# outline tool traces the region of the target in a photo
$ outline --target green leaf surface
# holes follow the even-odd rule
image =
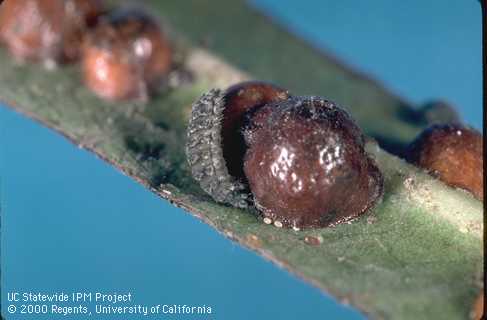
[[[483,259],[482,252],[482,204],[466,192],[450,188],[383,150],[372,139],[367,145],[368,151],[376,160],[385,176],[385,195],[383,201],[368,213],[351,223],[319,230],[293,231],[264,224],[248,212],[217,204],[203,192],[190,176],[184,153],[185,131],[191,103],[205,91],[213,87],[224,87],[232,83],[253,77],[264,80],[272,80],[298,94],[324,95],[346,106],[369,135],[388,145],[405,145],[424,125],[407,115],[416,114],[411,107],[369,79],[349,70],[280,29],[239,1],[155,1],[145,1],[169,26],[184,68],[194,74],[195,82],[163,91],[147,105],[131,103],[113,103],[100,100],[84,87],[77,65],[48,72],[38,65],[15,65],[4,50],[0,50],[0,100],[16,110],[59,132],[78,145],[93,152],[154,192],[209,224],[226,236],[254,250],[264,257],[376,319],[466,319],[481,284]],[[213,53],[195,47],[204,42]]]

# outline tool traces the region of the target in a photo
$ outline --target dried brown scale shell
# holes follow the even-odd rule
[[[364,137],[359,128],[347,113],[332,102],[319,97],[292,97],[287,100],[266,105],[249,116],[249,123],[245,129],[245,136],[248,147],[244,163],[244,168],[255,203],[264,216],[286,227],[309,228],[333,226],[355,218],[373,206],[380,200],[383,193],[383,178],[374,160],[367,155],[364,149]]]
[[[222,128],[223,112],[225,107],[225,103],[224,99],[225,93],[219,90],[211,90],[194,103],[192,107],[192,111],[188,128],[186,149],[187,159],[193,175],[194,179],[198,181],[203,190],[210,194],[216,201],[230,204],[236,207],[243,208],[248,208],[249,204],[250,196],[245,185],[233,177],[229,174],[223,154],[222,145],[222,137],[221,132]]]

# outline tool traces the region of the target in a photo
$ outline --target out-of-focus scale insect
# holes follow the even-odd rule
[[[427,170],[431,174],[451,186],[464,189],[469,191],[479,200],[483,201],[483,154],[482,135],[474,129],[458,124],[438,124],[430,127],[423,131],[409,146],[407,152],[407,159],[412,163]]]
[[[99,96],[111,100],[147,100],[150,94],[156,90],[171,70],[172,58],[172,50],[168,39],[159,26],[151,17],[141,11],[128,9],[118,9],[103,17],[97,26],[88,37],[83,47],[83,59],[82,63],[84,79],[87,86]]]
[[[99,17],[105,10],[100,0],[7,0],[0,5],[0,42],[5,45],[16,60],[22,62],[26,61],[43,62],[47,67],[52,67],[59,63],[73,62],[79,59],[81,45],[87,30],[95,25]]]

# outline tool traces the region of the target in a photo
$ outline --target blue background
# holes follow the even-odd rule
[[[155,196],[136,183],[85,151],[81,151],[60,136],[0,106],[0,191],[2,216],[1,253],[3,315],[8,304],[6,293],[12,291],[72,292],[77,291],[132,292],[136,304],[188,304],[212,306],[214,319],[362,319],[363,315],[342,305],[250,252],[225,239],[209,227]],[[386,1],[260,0],[253,3],[298,34],[319,46],[326,48],[348,63],[375,76],[394,91],[417,103],[433,98],[444,98],[457,106],[468,123],[481,129],[481,18],[478,1],[450,0],[447,5],[444,1]],[[10,315],[7,319],[30,319]]]

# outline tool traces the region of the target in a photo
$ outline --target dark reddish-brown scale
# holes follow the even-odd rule
[[[63,52],[65,61],[75,61],[79,60],[81,53],[81,48],[87,33],[91,28],[95,27],[102,15],[106,13],[105,7],[102,4],[101,0],[67,0],[65,3],[66,17],[66,21],[72,21],[69,23],[65,23],[64,29]]]
[[[81,45],[87,29],[95,25],[98,18],[104,10],[101,0],[53,0],[49,1],[35,0],[16,0],[14,1],[6,1],[0,8],[0,41],[5,44],[13,56],[20,61],[39,61],[53,64],[63,62],[72,62],[79,58]]]
[[[269,103],[287,99],[289,95],[287,91],[274,85],[263,82],[252,81],[237,84],[227,89],[224,96],[225,108],[223,114],[222,132],[223,144],[223,155],[226,161],[227,167],[229,174],[239,179],[245,180],[243,169],[243,159],[245,154],[246,148],[242,133],[243,123],[245,114],[257,108]]]
[[[382,194],[383,179],[375,163],[364,151],[364,140],[360,130],[346,113],[331,102],[318,98],[291,97],[287,100],[269,104],[259,109],[251,116],[245,132],[245,136],[248,147],[244,163],[244,170],[257,207],[261,210],[264,216],[280,222],[285,226],[302,228],[331,226],[355,218],[376,203]]]
[[[448,125],[436,125],[429,128],[422,132],[408,148],[407,157],[409,161],[418,166],[423,168],[450,186],[461,188],[469,191],[479,200],[483,201],[483,156],[482,135],[475,130],[456,124]]]
[[[172,50],[168,39],[159,26],[153,19],[139,11],[122,9],[112,12],[101,20],[96,28],[88,38],[83,48],[83,70],[85,82],[95,93],[104,98],[114,100],[134,99],[145,100],[153,91],[157,89],[170,71],[172,66]]]
[[[242,208],[256,207],[265,218],[270,218],[274,225],[298,228],[327,227],[353,219],[377,203],[383,192],[383,178],[374,161],[364,152],[364,136],[348,114],[331,102],[317,97],[292,97],[284,90],[269,84],[257,82],[248,82],[233,86],[225,91],[211,90],[193,104],[186,149],[189,164],[194,178],[199,182],[201,187],[217,201]]]

